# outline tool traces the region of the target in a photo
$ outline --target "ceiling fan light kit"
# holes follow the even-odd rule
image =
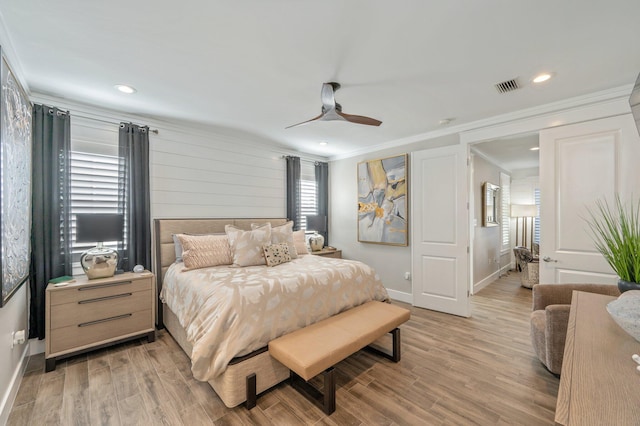
[[[358,124],[374,126],[379,126],[383,123],[376,119],[364,116],[348,114],[342,112],[342,106],[335,101],[335,92],[341,87],[339,83],[333,82],[323,83],[321,93],[322,107],[320,115],[309,120],[286,127],[286,129],[294,127],[314,121],[345,121]]]

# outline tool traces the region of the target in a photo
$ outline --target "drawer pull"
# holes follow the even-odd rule
[[[107,300],[115,299],[132,296],[132,293],[125,293],[121,294],[109,296],[104,297],[91,299],[79,301],[78,304],[85,304],[99,302]]]
[[[131,281],[121,281],[123,282],[109,283],[101,284],[97,285],[93,285],[91,286],[78,288],[78,291],[84,291],[91,290],[108,287],[117,286],[126,284],[130,284],[133,282]]]
[[[78,324],[78,327],[84,327],[93,325],[105,322],[121,319],[131,317],[133,313],[128,313],[130,314],[126,314],[107,318]]]

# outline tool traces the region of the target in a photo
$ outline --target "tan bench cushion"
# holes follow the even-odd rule
[[[269,343],[269,354],[306,380],[310,379],[376,340],[405,322],[410,318],[410,311],[395,305],[377,301],[372,301],[275,339]]]

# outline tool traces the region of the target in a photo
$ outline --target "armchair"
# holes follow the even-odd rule
[[[531,288],[539,282],[539,265],[538,258],[534,256],[529,248],[518,246],[513,249],[517,267],[521,272],[521,285],[527,288]]]
[[[619,297],[620,293],[616,285],[594,284],[538,284],[533,287],[533,311],[531,315],[531,334],[532,344],[537,356],[550,372],[560,376],[562,365],[572,293],[575,290],[615,296]]]

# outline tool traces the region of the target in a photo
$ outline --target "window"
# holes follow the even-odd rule
[[[118,213],[118,128],[112,124],[99,122],[81,117],[75,116],[71,123],[71,174],[70,178],[71,192],[71,221],[73,274],[79,274],[83,272],[79,264],[80,253],[96,245],[91,243],[75,243],[76,232],[75,215],[81,213]],[[117,242],[102,242],[109,247],[117,250]]]
[[[71,156],[71,203],[72,225],[72,256],[74,262],[78,262],[81,253],[95,245],[91,243],[75,243],[76,230],[75,215],[81,213],[118,213],[118,167],[119,157],[115,156],[72,151]],[[117,249],[117,242],[105,242],[106,246]]]
[[[510,238],[510,207],[511,199],[510,201],[511,194],[510,176],[504,173],[500,173],[501,204],[501,247],[502,251],[511,249]]]
[[[301,202],[298,220],[300,224],[300,229],[306,229],[306,215],[317,215],[317,187],[315,179],[315,167],[313,162],[301,161],[301,182],[300,180],[301,188]]]

